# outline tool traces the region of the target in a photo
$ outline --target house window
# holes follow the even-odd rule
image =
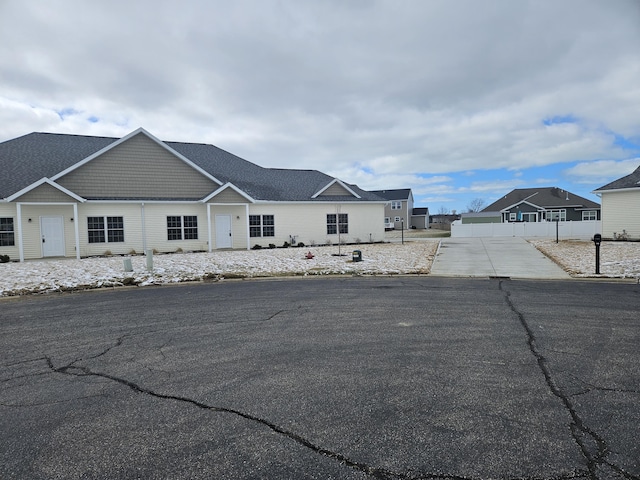
[[[12,217],[0,217],[0,247],[5,246],[15,246],[14,226],[14,222]]]
[[[401,221],[401,217],[397,216],[395,218],[395,222],[399,222]]]
[[[566,221],[566,209],[562,209],[560,210],[549,210],[545,211],[545,219],[548,221]]]
[[[249,221],[250,237],[271,237],[275,236],[275,226],[274,215],[249,215]]]
[[[124,231],[123,216],[101,216],[99,217],[87,217],[88,233],[88,243],[107,243],[124,242]]]
[[[595,211],[583,211],[582,214],[582,220],[585,221],[593,221],[597,220],[597,212]]]
[[[198,239],[198,231],[197,216],[167,216],[167,236],[168,240],[194,240]]]
[[[331,235],[339,233],[342,234],[348,234],[348,214],[344,214],[327,214],[327,234]]]
[[[511,222],[515,222],[517,219],[517,214],[518,213],[513,212],[509,213],[509,221]]]
[[[391,204],[391,209],[393,210],[397,210],[402,208],[402,202],[400,201],[392,201]]]

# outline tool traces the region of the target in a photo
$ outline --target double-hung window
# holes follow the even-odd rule
[[[193,240],[198,239],[198,227],[197,216],[188,216],[167,216],[167,236],[168,240]]]
[[[400,201],[392,201],[391,204],[391,209],[394,210],[398,210],[402,208],[402,202]]]
[[[545,219],[548,221],[566,221],[566,209],[560,209],[558,210],[547,210],[545,213]]]
[[[275,222],[274,215],[249,215],[249,221],[250,237],[275,237]]]
[[[585,221],[593,221],[597,220],[597,212],[593,210],[591,211],[583,211],[582,214],[582,220]]]
[[[348,214],[339,213],[341,214],[327,214],[327,234],[331,235],[339,233],[342,234],[348,234]]]
[[[14,221],[12,217],[0,217],[0,247],[5,246],[14,246],[15,244],[14,225]]]
[[[124,224],[122,216],[93,216],[87,218],[88,234],[88,243],[107,243],[124,242]]]

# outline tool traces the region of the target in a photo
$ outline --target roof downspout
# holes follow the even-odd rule
[[[24,262],[25,258],[24,257],[23,237],[22,224],[21,203],[17,203],[16,206],[17,222],[18,236],[19,258],[20,262]]]
[[[145,205],[143,201],[141,204],[141,222],[142,242],[143,252],[145,252],[146,254],[147,249],[146,232]]]
[[[249,203],[245,204],[245,212],[246,232],[246,238],[247,250],[250,250],[250,235],[249,216]]]

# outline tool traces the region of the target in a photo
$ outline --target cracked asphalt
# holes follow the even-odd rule
[[[416,277],[369,277],[239,281],[13,298],[0,301],[0,478],[51,479],[61,478],[318,479],[533,479],[640,479],[640,285],[617,283]]]

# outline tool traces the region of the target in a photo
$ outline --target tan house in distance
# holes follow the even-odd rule
[[[0,254],[19,260],[53,257],[82,257],[109,254],[125,254],[146,252],[209,251],[216,249],[249,249],[256,245],[312,244],[374,242],[385,240],[383,220],[386,200],[319,171],[263,168],[212,145],[161,141],[141,128],[122,138],[96,137],[64,134],[32,133],[0,144]]]
[[[412,228],[411,216],[412,216],[414,200],[411,189],[395,189],[393,190],[385,190],[371,191],[370,193],[387,200],[384,213],[384,225],[386,230],[396,229],[399,230],[403,228],[406,229]]]

